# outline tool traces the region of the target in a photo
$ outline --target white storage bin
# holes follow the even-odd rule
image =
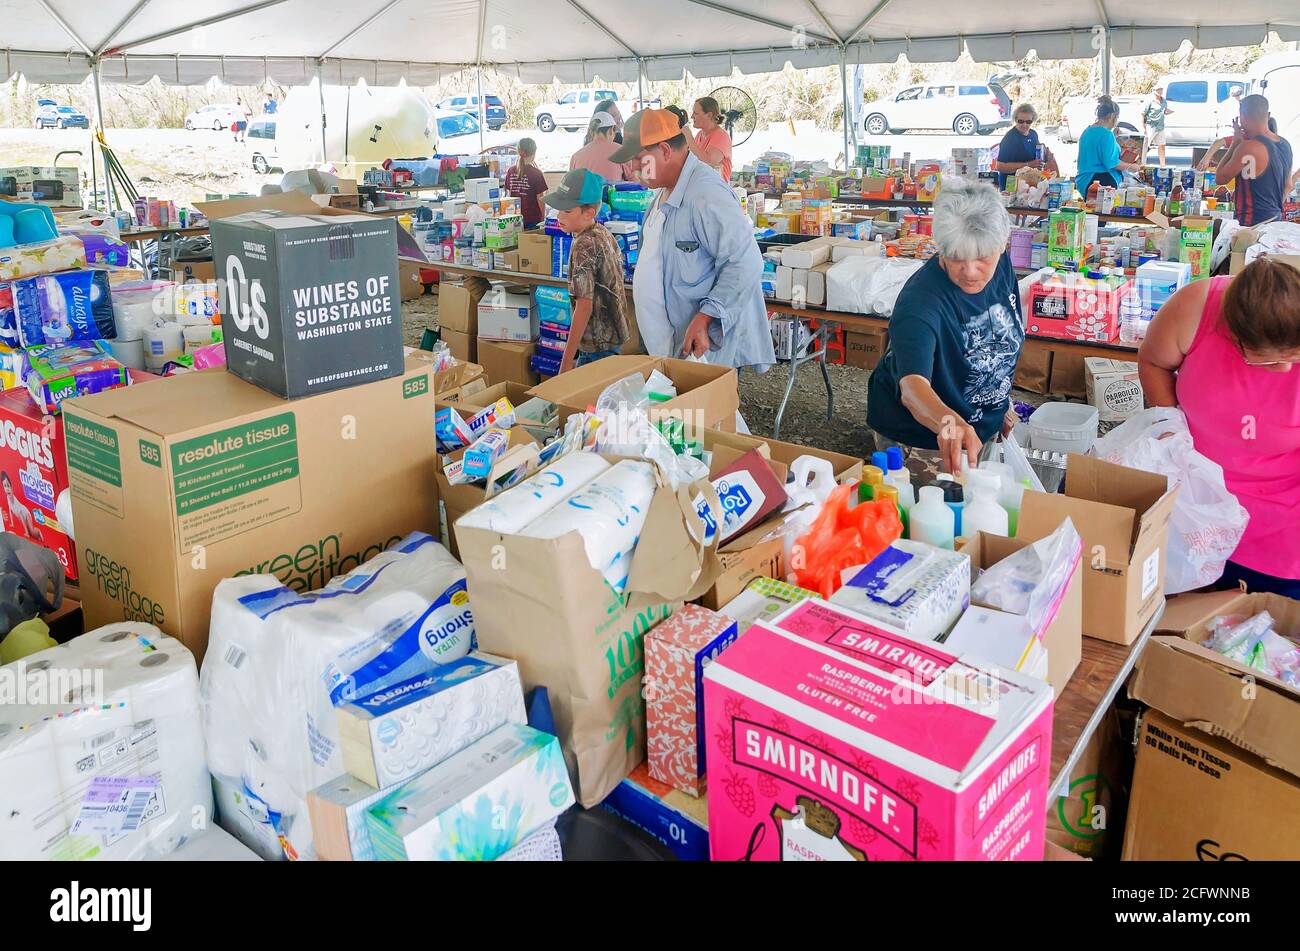
[[[1097,437],[1099,417],[1097,408],[1089,405],[1063,402],[1048,402],[1040,406],[1028,419],[1032,448],[1062,452],[1088,453]]]

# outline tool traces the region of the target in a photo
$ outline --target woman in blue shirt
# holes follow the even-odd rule
[[[1100,185],[1114,187],[1119,185],[1122,177],[1121,172],[1138,168],[1138,163],[1123,161],[1120,147],[1114,133],[1120,112],[1118,104],[1107,95],[1098,100],[1095,123],[1083,131],[1078,144],[1078,174],[1076,178],[1076,187],[1080,195],[1086,198],[1092,183],[1096,180]]]
[[[999,189],[1005,189],[1007,179],[1022,167],[1028,167],[1044,171],[1048,175],[1058,175],[1057,163],[1050,150],[1041,144],[1036,131],[1032,127],[1037,118],[1036,109],[1026,102],[1019,105],[1013,113],[1013,127],[1007,131],[998,147],[998,157],[993,169],[999,173],[998,182]]]

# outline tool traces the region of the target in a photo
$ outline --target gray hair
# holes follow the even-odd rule
[[[1038,115],[1034,106],[1028,102],[1023,102],[1014,109],[1012,116],[1014,118],[1023,114],[1028,114],[1033,121],[1037,121]]]
[[[953,176],[944,178],[934,204],[933,236],[939,252],[943,257],[955,260],[968,260],[1000,254],[1006,247],[1010,234],[1010,218],[996,189],[989,184]]]

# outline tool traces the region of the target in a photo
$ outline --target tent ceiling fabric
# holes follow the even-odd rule
[[[103,56],[102,75],[109,82],[142,83],[156,75],[165,83],[198,84],[215,76],[232,83],[254,83],[270,78],[289,85],[308,81],[320,69],[327,82],[428,83],[479,61],[530,82],[636,81],[639,59],[648,78],[679,79],[685,69],[702,78],[781,69],[787,62],[799,67],[839,64],[844,40],[848,62],[884,63],[904,54],[913,62],[951,62],[965,46],[978,61],[1016,59],[1035,49],[1044,58],[1092,57],[1101,9],[1110,10],[1113,51],[1120,56],[1172,51],[1188,39],[1201,49],[1258,43],[1271,28],[1286,40],[1300,39],[1300,4],[1295,0],[1181,0],[1176,4],[1144,6],[1140,23],[1121,23],[1121,5],[1063,0],[1040,0],[1014,9],[1015,33],[1007,32],[1008,9],[964,0],[541,0],[143,0],[45,0],[76,35],[75,40],[37,0],[1,0],[0,70],[40,82],[80,82],[92,68],[81,43]]]

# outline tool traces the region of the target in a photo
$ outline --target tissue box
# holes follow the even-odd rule
[[[77,270],[20,279],[12,284],[13,303],[19,340],[24,347],[98,339],[113,339],[116,335],[108,273],[100,270]]]
[[[84,267],[87,263],[85,246],[76,235],[61,235],[51,240],[20,244],[0,249],[0,281],[12,281],[20,278]]]
[[[816,592],[769,577],[757,577],[752,580],[739,595],[719,609],[718,613],[735,620],[737,624],[738,634],[742,634],[753,624],[760,620],[768,620],[789,609],[792,605],[809,598],[817,597]]]
[[[473,440],[473,435],[464,419],[452,407],[443,407],[435,411],[435,433],[438,451],[444,453],[451,452],[469,445]]]
[[[27,379],[27,388],[37,407],[51,414],[60,413],[60,405],[64,400],[128,385],[130,381],[127,369],[112,358],[108,344],[100,340],[90,340],[75,344],[31,347],[28,354],[31,366]]]
[[[1051,750],[1052,689],[1040,681],[886,631],[824,601],[808,599],[774,621],[759,623],[705,671],[705,703],[708,743],[708,808],[711,857],[715,860],[1039,860],[1043,857]]]
[[[365,818],[366,812],[371,805],[392,793],[392,789],[377,789],[346,773],[310,791],[307,798],[314,844],[318,858],[328,861],[374,861],[375,855]]]
[[[514,661],[476,653],[435,667],[430,672],[361,695],[336,709],[344,767],[350,775],[380,789],[394,785],[447,758],[503,724],[527,722],[518,671]]]
[[[650,776],[696,797],[703,791],[705,770],[703,722],[703,670],[737,639],[737,626],[734,620],[694,604],[687,604],[646,634],[644,647],[647,684],[647,750]]]
[[[830,600],[868,618],[886,624],[916,640],[932,640],[948,632],[970,602],[970,561],[967,555],[912,541],[898,540],[846,581]]]
[[[367,810],[366,821],[378,860],[495,860],[576,802],[558,739],[521,724],[507,724],[402,786]]]

